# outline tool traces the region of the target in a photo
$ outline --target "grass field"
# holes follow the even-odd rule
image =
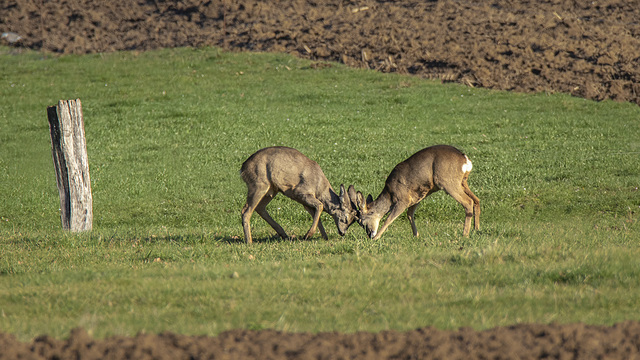
[[[26,51],[17,55],[0,47],[0,331],[14,333],[23,341],[44,333],[61,338],[80,325],[94,336],[168,331],[212,335],[231,328],[274,329],[299,332],[404,330],[427,326],[450,329],[466,326],[482,329],[525,322],[582,322],[601,324],[640,319],[640,161],[640,107],[607,101],[598,103],[560,94],[518,94],[477,89],[405,76],[350,69],[338,64],[317,64],[278,54],[226,53],[214,48],[182,49],[73,56],[55,56]],[[240,213],[247,191],[238,173],[241,164],[252,152],[269,145],[291,145],[319,163],[335,189],[342,183],[377,196],[393,166],[428,145],[447,143],[463,149],[475,164],[469,184],[482,203],[481,230],[462,238],[463,208],[443,192],[428,197],[416,213],[420,238],[413,238],[406,217],[399,217],[379,241],[370,241],[356,223],[343,238],[338,236],[330,216],[322,214],[330,240],[282,241],[258,215],[252,218],[254,245],[243,244]],[[78,98],[83,104],[94,204],[94,230],[83,235],[62,232],[45,108],[62,100]],[[312,221],[300,205],[280,195],[268,206],[272,215],[291,235],[303,236]]]

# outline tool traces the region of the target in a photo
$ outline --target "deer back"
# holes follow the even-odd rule
[[[470,163],[467,157],[459,150],[454,147],[446,145],[435,145],[419,151],[404,161],[400,163],[392,170],[385,183],[385,190],[396,196],[419,198],[409,202],[418,201],[426,195],[426,192],[437,190],[446,187],[446,183],[460,183],[465,173],[462,168],[468,163],[470,168]]]
[[[319,165],[314,161],[310,159],[297,150],[289,147],[270,147],[259,150],[248,158],[243,164],[241,168],[241,176],[247,184],[258,183],[267,183],[274,188],[288,196],[295,198],[295,194],[302,192],[306,194],[312,194],[319,198],[325,193],[329,192],[330,184]]]

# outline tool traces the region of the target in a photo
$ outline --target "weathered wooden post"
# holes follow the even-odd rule
[[[47,112],[51,135],[53,160],[56,173],[57,185],[60,197],[61,219],[63,229],[75,232],[91,230],[93,217],[90,179],[83,118],[80,99],[66,101],[60,100],[57,106],[51,106],[47,108]]]

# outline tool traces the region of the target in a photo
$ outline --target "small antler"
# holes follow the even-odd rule
[[[351,210],[353,209],[352,202],[350,198],[348,193],[345,190],[345,188],[343,184],[340,185],[340,190],[339,197],[342,208],[346,210]]]

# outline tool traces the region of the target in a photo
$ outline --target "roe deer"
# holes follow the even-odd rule
[[[323,238],[328,239],[320,218],[322,211],[329,213],[335,221],[339,234],[343,236],[351,224],[355,221],[356,211],[344,189],[344,185],[341,185],[339,195],[335,193],[319,165],[295,149],[286,147],[270,147],[259,150],[249,157],[241,167],[240,174],[248,188],[247,201],[242,210],[242,220],[245,242],[252,243],[250,220],[254,210],[284,239],[288,238],[287,234],[279,224],[272,219],[266,209],[267,204],[280,192],[286,196],[302,204],[313,217],[313,222],[311,227],[304,237],[305,240],[312,237],[318,227]]]
[[[472,164],[468,157],[459,150],[451,146],[445,145],[437,145],[423,149],[397,165],[392,171],[386,180],[384,189],[374,202],[370,194],[365,201],[361,192],[356,193],[354,189],[349,188],[349,196],[358,208],[358,222],[365,230],[368,236],[373,239],[378,239],[392,222],[406,209],[408,217],[414,236],[418,236],[414,215],[418,204],[427,196],[441,189],[445,191],[464,207],[466,216],[463,233],[465,237],[469,235],[472,216],[474,216],[475,229],[479,230],[480,203],[478,199],[468,187],[467,179],[472,168]],[[381,219],[387,212],[389,214],[378,232],[378,227]]]

